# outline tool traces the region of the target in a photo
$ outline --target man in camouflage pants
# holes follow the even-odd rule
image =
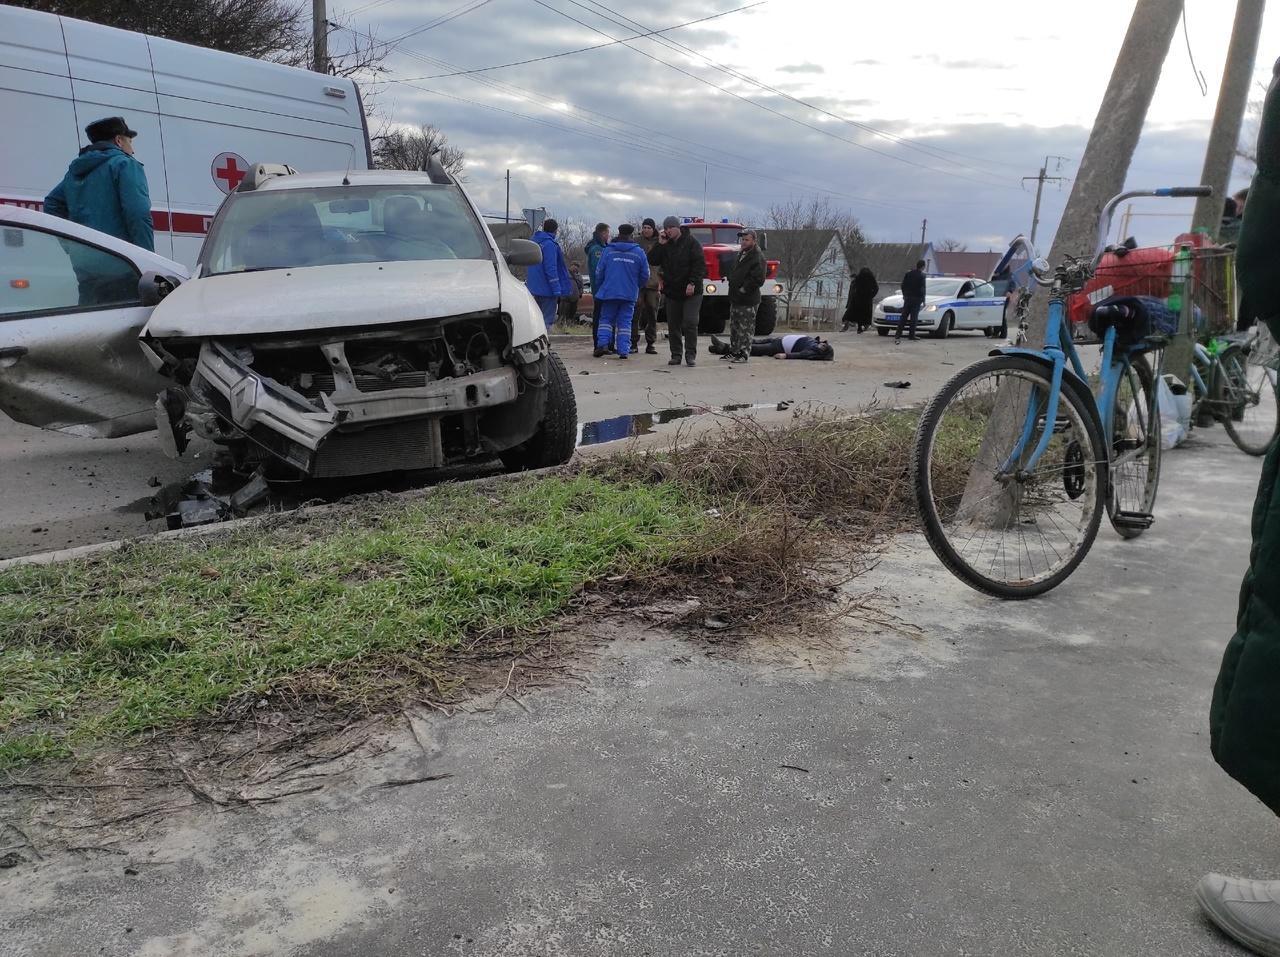
[[[732,363],[744,363],[748,361],[758,308],[761,301],[761,288],[765,281],[766,265],[762,254],[757,246],[757,238],[754,230],[746,229],[739,232],[740,251],[728,278],[728,294],[730,306],[731,339],[728,357]]]

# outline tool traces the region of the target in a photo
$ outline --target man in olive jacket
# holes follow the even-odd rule
[[[1280,814],[1280,443],[1273,444],[1266,457],[1252,519],[1251,561],[1241,591],[1236,631],[1228,644],[1214,691],[1210,715],[1211,746],[1214,757],[1222,767],[1276,813]],[[1272,337],[1280,337],[1280,270],[1276,264],[1280,246],[1280,61],[1264,103],[1257,148],[1257,169],[1242,222],[1237,257],[1238,283],[1251,317],[1268,327]],[[1196,896],[1205,913],[1223,931],[1258,954],[1280,955],[1280,880],[1248,880],[1209,873],[1196,887]]]
[[[658,243],[648,253],[649,264],[661,269],[671,352],[668,365],[679,366],[682,360],[690,367],[696,366],[697,342],[700,310],[703,298],[703,282],[706,276],[706,266],[702,246],[676,216],[669,216],[664,219],[663,230]]]
[[[727,279],[730,308],[731,337],[729,358],[732,363],[746,363],[750,355],[756,316],[761,299],[761,287],[765,280],[766,266],[763,256],[758,247],[755,230],[746,229],[738,233],[740,251]]]

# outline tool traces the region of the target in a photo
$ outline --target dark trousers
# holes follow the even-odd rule
[[[602,301],[598,299],[593,299],[592,334],[592,339],[593,343],[597,341],[602,307]]]
[[[671,354],[673,359],[693,360],[697,353],[697,340],[700,310],[704,295],[699,294],[686,298],[677,298],[667,294],[666,299],[666,316],[668,325]]]
[[[646,288],[641,290],[637,304],[634,323],[635,339],[638,343],[641,332],[649,346],[655,344],[657,339],[657,328],[659,305],[659,290]]]
[[[901,313],[895,338],[901,339],[903,331],[903,326],[909,324],[908,336],[912,338],[916,337],[919,314],[923,304],[923,300],[905,299]]]

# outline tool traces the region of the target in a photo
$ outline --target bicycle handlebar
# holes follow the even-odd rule
[[[1176,198],[1213,196],[1213,187],[1206,185],[1197,186],[1169,187],[1125,192],[1117,195],[1106,203],[1099,217],[1094,253],[1092,263],[1095,270],[1100,262],[1106,247],[1106,239],[1109,234],[1114,213],[1119,204],[1128,199],[1143,197]]]

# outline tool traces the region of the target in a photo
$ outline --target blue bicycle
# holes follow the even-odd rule
[[[954,376],[925,408],[916,434],[913,453],[913,482],[927,540],[945,566],[973,588],[1001,598],[1020,599],[1042,594],[1064,581],[1084,558],[1095,539],[1104,509],[1117,532],[1128,539],[1150,527],[1159,478],[1161,444],[1156,386],[1157,375],[1146,355],[1164,344],[1159,301],[1117,300],[1095,306],[1091,323],[1103,342],[1096,397],[1073,341],[1066,315],[1067,298],[1086,284],[1103,255],[1113,213],[1120,203],[1135,197],[1186,197],[1211,195],[1210,187],[1178,187],[1122,193],[1106,203],[1099,221],[1095,254],[1089,259],[1069,259],[1052,270],[1021,235],[1011,245],[1004,261],[1020,284],[1027,281],[1049,288],[1049,311],[1044,345],[1039,349],[1017,345],[1000,349]],[[1018,304],[1019,325],[1025,333],[1026,296]]]

